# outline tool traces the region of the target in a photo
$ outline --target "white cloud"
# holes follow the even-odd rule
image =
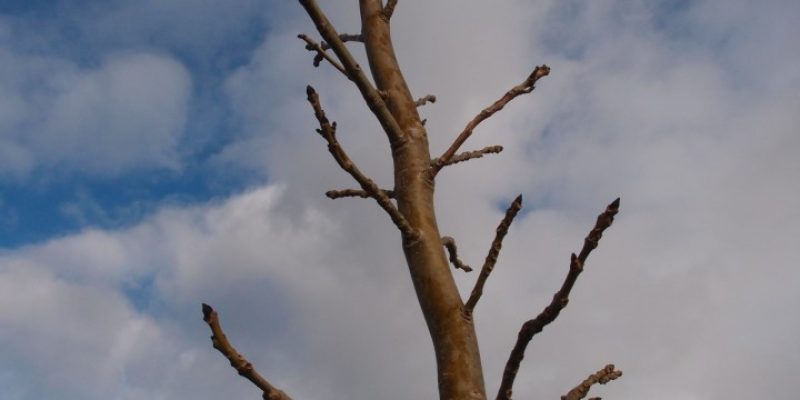
[[[185,68],[169,56],[144,53],[123,53],[107,57],[102,64],[92,67],[79,67],[68,61],[52,57],[19,54],[7,47],[0,49],[0,58],[6,67],[0,78],[0,87],[4,88],[0,104],[7,105],[0,114],[2,153],[0,176],[23,178],[32,171],[42,168],[64,172],[80,172],[95,176],[112,176],[134,169],[176,168],[180,166],[176,146],[186,122],[187,103],[191,90],[191,80]]]

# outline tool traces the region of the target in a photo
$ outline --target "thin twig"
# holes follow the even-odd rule
[[[385,5],[383,10],[383,14],[386,19],[387,20],[391,19],[392,16],[396,6],[398,0],[388,0],[386,5]]]
[[[614,364],[609,364],[590,376],[571,390],[566,395],[561,396],[561,400],[580,400],[587,396],[592,385],[597,384],[605,384],[622,376],[622,371],[616,370]]]
[[[331,199],[336,199],[348,197],[370,198],[372,196],[364,190],[354,189],[343,189],[341,190],[332,190],[325,192],[326,196]],[[380,189],[386,196],[390,198],[394,198],[395,194],[393,190]]]
[[[327,42],[342,63],[343,68],[347,71],[347,76],[355,83],[370,109],[376,117],[389,138],[390,142],[394,144],[404,141],[404,132],[389,110],[385,102],[374,87],[340,38],[338,33],[314,0],[298,0],[309,15],[323,39]]]
[[[291,398],[283,391],[273,386],[256,371],[253,365],[230,344],[225,335],[220,325],[217,313],[212,307],[204,303],[202,305],[203,319],[210,327],[212,334],[211,338],[213,346],[229,360],[232,367],[237,371],[239,375],[247,379],[263,391],[263,399],[272,400],[291,400]]]
[[[461,269],[466,272],[471,272],[472,268],[468,265],[464,264],[458,257],[457,251],[457,247],[455,241],[451,236],[445,236],[441,238],[442,245],[448,250],[449,260],[453,265],[457,269]]]
[[[534,88],[535,83],[541,78],[548,75],[550,71],[549,66],[543,65],[535,68],[525,81],[506,92],[503,96],[488,107],[484,109],[469,122],[447,150],[438,158],[439,162],[433,169],[434,173],[438,172],[455,154],[463,143],[469,138],[473,131],[480,123],[493,115],[500,110],[513,99],[523,94],[530,93]]]
[[[437,159],[432,160],[431,164],[434,166],[441,165],[441,167],[452,165],[460,162],[467,161],[471,159],[480,158],[487,154],[496,154],[502,152],[504,148],[498,144],[493,146],[488,146],[482,149],[474,151],[470,151],[457,154],[451,158],[446,163],[442,163]]]
[[[475,285],[465,306],[465,311],[467,315],[471,315],[483,291],[484,286],[497,261],[498,256],[502,246],[502,242],[513,220],[522,206],[522,196],[520,193],[515,199],[508,208],[504,217],[496,229],[496,234]]]
[[[423,106],[427,103],[435,103],[437,99],[436,100],[436,96],[428,94],[420,98],[415,101],[415,105],[418,107]]]
[[[359,42],[363,43],[364,41],[362,34],[340,34],[339,39],[343,42]],[[320,45],[321,45],[322,49],[327,50],[332,47],[325,41],[321,41]]]
[[[306,42],[306,49],[310,51],[315,51],[316,53],[313,63],[314,67],[318,67],[322,60],[323,59],[327,60],[334,67],[347,77],[349,78],[348,74],[342,66],[327,53],[323,47],[308,36],[304,34],[299,34],[298,37]]]
[[[549,305],[534,319],[528,321],[523,324],[514,347],[505,366],[502,381],[497,396],[497,400],[507,400],[511,398],[513,383],[524,355],[525,350],[534,335],[542,331],[544,327],[554,321],[558,316],[562,309],[566,307],[569,300],[569,295],[578,277],[583,270],[584,264],[591,251],[596,248],[603,233],[613,222],[615,216],[618,212],[621,199],[617,198],[598,217],[595,225],[586,238],[579,254],[572,253],[569,271],[560,289],[553,297]]]
[[[320,104],[319,96],[310,84],[307,88],[307,98],[313,109],[315,116],[319,122],[321,128],[316,131],[328,142],[328,149],[341,168],[350,174],[360,185],[363,190],[371,197],[375,199],[380,206],[388,213],[391,219],[404,235],[413,240],[417,238],[418,234],[410,225],[405,218],[394,205],[386,194],[369,178],[361,172],[343,150],[335,136],[336,132],[336,124],[329,122]]]

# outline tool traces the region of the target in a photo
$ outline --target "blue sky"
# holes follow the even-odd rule
[[[340,140],[359,167],[387,188],[392,185],[386,140],[353,86],[325,64],[316,70],[297,33],[316,34],[298,3],[249,0],[207,2],[186,0],[104,1],[0,1],[0,354],[0,399],[86,399],[259,398],[211,347],[198,304],[208,301],[218,309],[229,337],[277,385],[298,398],[435,398],[434,360],[393,227],[371,201],[325,199],[325,190],[355,186],[336,166],[316,132],[303,89],[315,85],[328,115],[339,123]],[[437,212],[442,233],[456,237],[467,264],[481,261],[508,200],[522,192],[526,206],[510,232],[476,318],[488,389],[492,393],[519,326],[549,300],[598,211],[621,195],[623,210],[592,257],[565,314],[530,346],[514,394],[557,398],[590,373],[612,361],[626,373],[622,379],[592,393],[608,398],[691,399],[793,397],[800,350],[794,343],[800,331],[796,238],[800,237],[798,136],[800,97],[798,2],[773,0],[753,5],[745,0],[659,1],[405,1],[400,1],[392,24],[396,50],[414,95],[435,94],[439,101],[422,109],[434,154],[442,152],[470,118],[542,63],[552,66],[552,75],[477,129],[464,150],[500,144],[504,153],[444,169],[437,181]],[[321,4],[341,32],[356,32],[359,19],[353,3]],[[462,294],[470,289],[475,276],[454,272]]]

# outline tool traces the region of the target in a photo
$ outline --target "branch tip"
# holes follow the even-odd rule
[[[504,371],[500,388],[497,395],[497,400],[509,400],[512,387],[525,351],[533,336],[541,332],[546,326],[554,321],[569,302],[569,295],[578,277],[584,268],[585,262],[589,254],[597,245],[603,233],[613,222],[614,216],[618,211],[619,198],[610,204],[603,213],[598,216],[596,223],[585,240],[580,253],[572,253],[570,257],[570,266],[566,277],[561,287],[554,295],[551,301],[536,318],[526,321],[522,326],[518,334],[518,338],[506,364]]]

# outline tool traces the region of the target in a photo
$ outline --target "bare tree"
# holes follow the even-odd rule
[[[505,235],[522,205],[521,195],[512,202],[500,224],[470,296],[465,303],[460,296],[449,265],[447,252],[454,267],[468,272],[472,269],[458,258],[455,240],[451,237],[442,237],[437,226],[433,197],[437,173],[443,168],[461,162],[502,151],[502,146],[491,146],[474,151],[458,152],[479,125],[517,97],[532,92],[537,82],[551,72],[546,65],[537,66],[519,85],[513,87],[469,121],[450,146],[438,157],[431,157],[425,126],[416,108],[437,99],[429,94],[416,100],[409,91],[395,56],[390,33],[390,21],[398,0],[360,0],[361,34],[339,34],[314,0],[300,0],[323,40],[319,42],[304,34],[298,35],[314,55],[314,66],[327,62],[355,84],[370,110],[380,123],[389,140],[394,170],[394,188],[384,190],[360,170],[348,156],[336,138],[337,125],[325,115],[318,93],[311,86],[307,86],[307,99],[319,124],[317,131],[326,142],[333,158],[359,185],[359,189],[330,190],[326,194],[331,198],[357,197],[374,199],[400,231],[403,249],[412,280],[435,349],[440,399],[486,399],[483,372],[473,321],[473,314],[496,262]],[[610,226],[620,205],[617,198],[600,214],[578,253],[571,255],[567,276],[550,303],[539,315],[523,324],[507,362],[496,399],[510,399],[514,380],[528,344],[534,336],[555,319],[568,303],[569,295],[591,251],[596,248],[604,230]],[[263,391],[263,399],[289,399],[289,395],[271,385],[227,340],[220,326],[217,314],[210,306],[203,304],[204,319],[211,328],[214,347],[225,355],[237,371]],[[582,399],[593,384],[609,382],[622,374],[612,365],[607,365],[570,390],[562,399]],[[372,80],[355,60],[344,42],[359,42],[365,48]]]

